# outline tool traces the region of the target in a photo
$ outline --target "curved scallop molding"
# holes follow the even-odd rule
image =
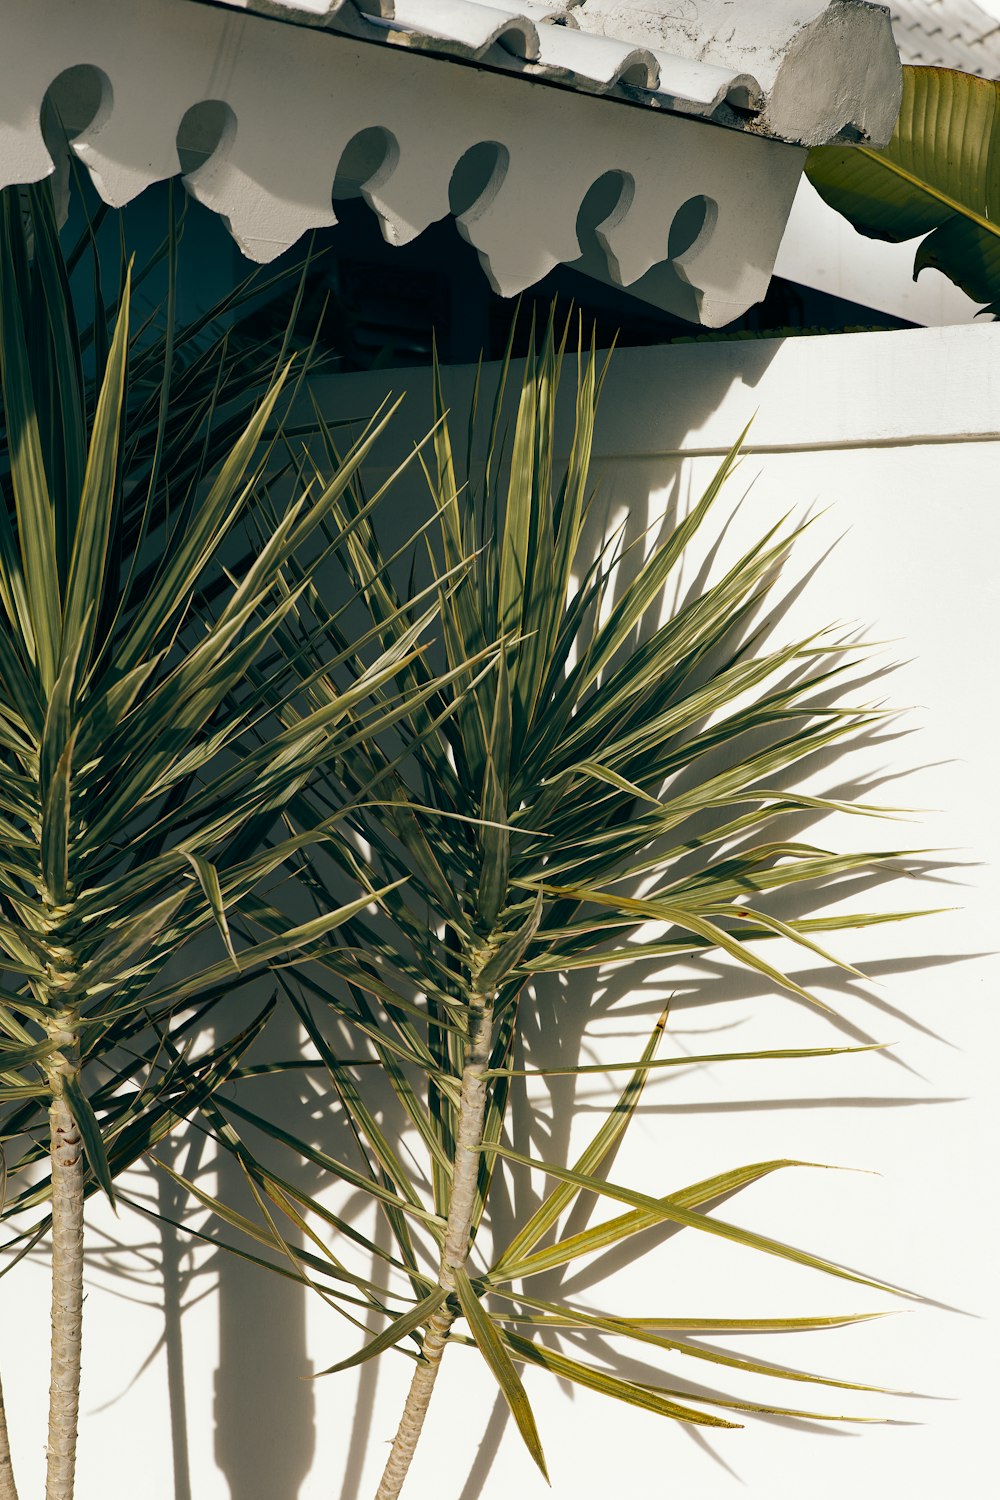
[[[155,181],[181,174],[188,192],[224,219],[244,255],[266,263],[311,229],[336,223],[332,191],[336,179],[367,199],[389,243],[404,244],[453,209],[460,232],[474,246],[493,288],[507,297],[536,282],[558,263],[567,263],[711,327],[727,323],[764,296],[805,155],[799,148],[658,111],[647,111],[398,48],[371,45],[335,31],[284,25],[257,14],[175,0],[50,0],[43,7],[0,0],[0,185],[40,180],[54,170],[41,125],[42,102],[55,79],[62,78],[61,109],[74,112],[66,79],[100,80],[99,99],[80,109],[82,124],[70,143],[106,202],[121,206]],[[617,198],[581,224],[581,207],[600,178],[618,182]],[[692,199],[705,205],[694,234],[670,230]]]

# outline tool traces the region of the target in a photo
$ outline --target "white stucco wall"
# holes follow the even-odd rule
[[[996,792],[998,595],[1000,426],[1000,330],[971,328],[625,351],[615,357],[598,442],[610,510],[629,508],[636,532],[672,501],[695,494],[754,410],[752,445],[719,515],[733,516],[718,563],[785,513],[822,512],[795,552],[789,585],[824,559],[777,628],[788,636],[836,620],[861,622],[884,646],[875,663],[904,663],[865,693],[908,709],[901,735],[817,772],[816,787],[909,772],[875,797],[930,811],[905,824],[837,820],[820,835],[833,846],[946,848],[967,864],[959,883],[874,892],[865,902],[956,908],[927,922],[838,937],[836,950],[871,974],[871,985],[817,988],[844,1015],[844,1026],[749,984],[730,985],[719,965],[665,973],[650,994],[627,996],[586,1041],[599,1060],[631,1058],[658,997],[678,991],[670,1045],[693,1051],[819,1045],[862,1036],[893,1044],[890,1054],[690,1070],[650,1084],[641,1117],[614,1168],[615,1180],[664,1192],[736,1163],[787,1155],[865,1171],[779,1173],[728,1203],[724,1215],[918,1291],[940,1306],[901,1304],[901,1316],[839,1332],[742,1342],[746,1353],[919,1393],[923,1400],[771,1387],[775,1400],[892,1418],[899,1424],[826,1431],[750,1421],[745,1431],[704,1436],[527,1373],[558,1500],[596,1500],[612,1494],[727,1500],[864,1500],[890,1491],[917,1500],[986,1495],[995,1374],[998,1111],[996,961],[1000,826]],[[79,1500],[296,1500],[361,1500],[373,1493],[410,1367],[401,1360],[309,1384],[298,1377],[349,1352],[356,1336],[320,1304],[228,1262],[187,1280],[181,1332],[190,1486],[174,1480],[159,1234],[147,1223],[94,1208]],[[574,1272],[577,1300],[627,1311],[793,1314],[891,1308],[891,1299],[683,1232],[598,1284]],[[509,1425],[501,1427],[490,1380],[473,1350],[450,1350],[407,1495],[410,1500],[541,1500],[546,1490]],[[43,1265],[26,1264],[0,1283],[0,1355],[24,1500],[40,1492],[44,1430],[46,1284]],[[384,463],[426,424],[427,379],[345,376],[322,393],[332,411],[363,413],[390,383],[411,388]],[[573,1145],[593,1128],[616,1088],[598,1074],[572,1129]],[[126,1243],[131,1281],[114,1275],[102,1234]],[[705,1368],[663,1358],[669,1374],[705,1380]],[[730,1382],[732,1390],[765,1396],[763,1384]],[[215,1288],[221,1270],[225,1337]],[[468,376],[452,378],[456,406]]]

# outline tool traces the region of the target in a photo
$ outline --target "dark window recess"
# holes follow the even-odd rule
[[[427,364],[435,339],[440,357],[446,363],[475,361],[482,351],[488,359],[502,356],[516,308],[520,309],[514,347],[520,353],[527,344],[532,316],[543,322],[553,301],[567,313],[581,313],[588,338],[593,326],[599,347],[656,345],[673,342],[900,328],[912,325],[872,309],[775,277],[764,300],[723,330],[708,330],[668,315],[622,292],[561,266],[517,299],[500,298],[491,289],[475,253],[450,219],[434,224],[408,246],[392,247],[383,240],[375,217],[360,199],[337,202],[339,225],[314,237],[317,259],[308,276],[294,343],[305,344],[319,326],[319,346],[344,370]],[[293,293],[288,286],[240,321],[239,334],[258,342],[276,335],[286,324]],[[302,257],[298,246],[283,259],[290,263]]]

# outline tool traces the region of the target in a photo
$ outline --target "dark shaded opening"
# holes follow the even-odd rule
[[[341,156],[333,182],[332,196],[334,200],[344,201],[360,197],[365,187],[375,187],[394,167],[399,155],[398,143],[392,133],[382,127],[374,126],[359,131],[348,143]]]
[[[634,182],[630,174],[619,170],[612,170],[602,174],[591,185],[584,197],[577,216],[576,229],[581,250],[585,255],[588,250],[598,249],[598,253],[604,254],[597,246],[596,232],[599,227],[628,208],[634,194]]]
[[[193,105],[185,112],[177,132],[176,143],[182,173],[187,174],[197,170],[215,151],[223,141],[231,139],[236,130],[236,118],[230,106],[221,100],[209,99]]]
[[[671,260],[681,255],[691,248],[712,216],[717,212],[717,206],[714,201],[703,195],[696,195],[685,201],[677,210],[671,223],[668,238],[668,255]]]
[[[492,195],[500,185],[509,165],[509,152],[502,144],[492,141],[483,141],[468,149],[459,160],[453,171],[449,187],[449,204],[451,213],[457,217],[470,212],[487,194]]]
[[[47,141],[51,132],[58,132],[64,140],[72,141],[91,125],[97,117],[110,109],[113,98],[110,80],[102,70],[92,64],[79,64],[65,70],[54,79],[46,93],[42,111],[42,129]]]

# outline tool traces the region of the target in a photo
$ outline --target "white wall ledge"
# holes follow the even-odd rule
[[[625,461],[672,454],[688,457],[725,454],[750,421],[746,453],[786,453],[1000,441],[1000,325],[986,324],[869,333],[723,341],[618,350],[614,353],[597,426],[594,451],[600,459]],[[379,448],[379,462],[394,465],[406,455],[411,434],[432,411],[430,371],[421,369],[327,377],[319,383],[328,411],[373,409],[388,387],[406,392],[407,418],[392,426]],[[445,370],[446,397],[459,409],[471,388],[475,368],[465,365]]]
[[[660,452],[673,435],[683,432],[683,452],[725,453],[745,424],[752,419],[747,451],[789,451],[1000,439],[1000,326],[987,324],[868,333],[787,337],[782,339],[742,340],[621,351],[614,359],[626,367],[608,387],[608,430],[615,431],[615,450],[598,447],[603,457]],[[628,402],[618,394],[628,387]]]

